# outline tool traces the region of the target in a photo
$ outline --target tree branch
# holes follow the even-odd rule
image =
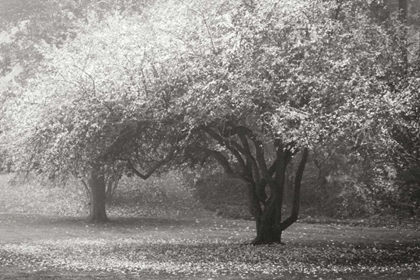
[[[270,177],[271,177],[265,160],[264,151],[263,145],[261,141],[254,138],[251,138],[252,142],[253,141],[256,152],[256,159],[260,168],[262,175],[263,178]]]
[[[144,180],[148,179],[156,170],[166,164],[172,160],[174,156],[177,149],[178,148],[173,148],[168,154],[165,158],[156,163],[147,173],[143,174],[136,169],[129,159],[127,161],[127,167],[137,176],[143,179]]]
[[[200,12],[202,16],[203,20],[207,30],[207,32],[209,36],[211,43],[213,51],[214,54],[218,54],[218,52],[213,40],[213,38],[211,33],[210,28],[208,24],[204,14],[201,12]]]
[[[255,159],[252,154],[245,135],[239,135],[243,144],[245,147],[240,146],[238,143],[234,142],[233,144],[238,151],[244,155],[246,157],[247,161],[247,166],[251,166],[252,170],[251,169],[255,182],[260,182],[260,173],[258,167],[257,161]]]
[[[238,151],[236,145],[232,146],[232,143],[237,144],[237,143],[232,140],[228,141],[224,139],[223,138],[223,137],[208,127],[202,127],[203,131],[207,133],[210,137],[217,141],[220,145],[226,147],[235,157],[243,170],[247,170],[244,159],[242,157]]]
[[[302,153],[302,157],[297,170],[294,185],[294,190],[293,203],[291,215],[284,221],[280,224],[281,229],[282,231],[286,229],[295,222],[297,221],[299,215],[300,207],[301,182],[308,157],[309,152],[308,148],[304,148]]]

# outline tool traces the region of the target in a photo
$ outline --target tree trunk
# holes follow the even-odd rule
[[[266,202],[264,206],[263,210],[258,212],[259,216],[255,216],[256,224],[257,236],[252,243],[253,245],[268,244],[281,243],[281,233],[280,226],[283,202],[284,189],[285,181],[285,176],[286,166],[283,165],[279,171],[283,173],[279,180],[271,180],[268,184],[271,189],[271,193],[270,197]]]
[[[273,198],[269,204],[264,210],[256,219],[256,225],[257,235],[252,243],[253,245],[270,244],[277,244],[281,243],[281,236],[282,232],[280,229],[279,222],[281,219],[281,208],[282,204],[278,198]]]
[[[89,177],[88,181],[88,185],[90,190],[90,208],[89,221],[92,223],[103,223],[109,221],[106,212],[106,185],[104,175],[100,173],[100,168],[96,165],[92,170]]]
[[[253,245],[270,244],[283,244],[281,238],[282,232],[295,222],[297,221],[299,215],[300,201],[301,183],[308,156],[308,150],[306,147],[302,153],[302,157],[295,176],[293,200],[291,215],[286,220],[282,221],[282,213],[285,185],[285,178],[288,160],[285,157],[277,170],[278,174],[275,179],[268,183],[272,190],[271,196],[264,206],[263,210],[256,211],[257,205],[253,202],[254,215],[256,222],[257,236],[252,243]],[[255,203],[255,198],[253,200]]]
[[[256,245],[263,244],[281,243],[281,233],[298,219],[299,211],[301,182],[308,155],[308,148],[303,148],[302,157],[296,173],[293,191],[293,201],[291,215],[286,220],[282,221],[282,214],[285,191],[285,183],[287,166],[298,150],[294,143],[290,143],[284,144],[281,139],[273,139],[273,146],[275,153],[275,160],[268,164],[267,159],[264,154],[264,144],[252,130],[243,126],[231,126],[228,121],[223,127],[216,128],[206,127],[201,128],[206,135],[228,150],[236,160],[240,169],[239,171],[235,170],[226,154],[222,152],[201,147],[206,156],[212,156],[224,169],[226,173],[232,176],[236,176],[248,183],[249,188],[248,192],[249,196],[250,210],[251,215],[255,218],[257,235],[252,244]]]
[[[286,169],[285,190],[284,201],[285,205],[291,205],[293,202],[293,195],[294,191],[293,190],[294,166],[293,161],[290,161],[287,168]]]

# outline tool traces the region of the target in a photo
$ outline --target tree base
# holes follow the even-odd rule
[[[95,224],[102,224],[110,222],[110,220],[106,215],[104,216],[93,216],[95,217],[89,216],[88,219],[88,223]]]
[[[251,245],[257,246],[260,245],[272,245],[276,244],[283,245],[287,245],[283,242],[278,240],[269,240],[261,238],[257,236],[250,244]]]

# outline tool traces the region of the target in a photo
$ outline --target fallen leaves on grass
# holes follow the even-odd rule
[[[142,272],[147,272],[155,274],[200,275],[210,276],[231,275],[248,276],[265,274],[270,275],[281,275],[285,273],[301,273],[311,275],[320,275],[328,273],[346,273],[355,272],[378,273],[397,273],[407,271],[420,271],[420,246],[390,246],[357,248],[353,246],[344,247],[326,246],[304,246],[297,244],[285,246],[280,245],[264,246],[253,246],[221,240],[165,239],[156,240],[151,238],[137,239],[126,238],[113,240],[101,239],[73,239],[24,244],[7,244],[0,247],[0,265],[12,265],[39,270],[46,269],[65,269],[73,271],[104,271],[136,274]]]

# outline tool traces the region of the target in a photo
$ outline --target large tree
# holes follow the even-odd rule
[[[123,160],[131,171],[144,177],[138,169],[151,155],[151,169],[170,160],[175,154],[190,158],[212,157],[231,175],[241,178],[248,186],[250,209],[256,221],[257,235],[254,244],[280,243],[282,232],[298,219],[301,182],[309,151],[323,144],[340,143],[354,153],[364,146],[387,134],[383,124],[387,121],[386,83],[381,77],[388,61],[381,51],[390,44],[387,32],[369,18],[363,1],[270,1],[159,1],[140,16],[122,17],[117,15],[101,21],[89,22],[75,40],[65,44],[60,49],[48,47],[43,53],[46,59],[39,69],[39,75],[28,81],[27,85],[13,93],[16,97],[8,102],[9,119],[7,125],[10,133],[2,140],[15,158],[15,166],[49,175],[68,174],[89,178],[89,184],[103,186],[103,171]],[[283,208],[286,169],[293,157],[299,157],[299,162],[294,181],[294,196],[291,216],[284,218]]]
[[[185,10],[181,4],[174,10],[174,3],[170,1],[159,7],[162,18],[154,18],[155,25],[177,44],[178,53],[160,65],[161,70],[175,76],[175,86],[182,83],[181,96],[173,96],[171,111],[183,116],[192,136],[184,152],[193,157],[212,157],[230,174],[247,182],[250,201],[250,209],[256,221],[257,236],[253,244],[280,243],[282,232],[297,220],[299,212],[300,187],[309,149],[332,142],[339,143],[348,148],[348,152],[358,153],[361,148],[388,136],[384,126],[389,117],[386,83],[380,78],[389,60],[380,50],[385,49],[391,44],[387,32],[369,17],[368,8],[363,2],[275,1],[212,2],[204,6],[189,4]],[[282,216],[286,169],[292,158],[301,155],[294,182],[294,201],[290,217]],[[175,64],[178,73],[171,72]],[[174,25],[175,13],[177,21]]]
[[[232,24],[236,36],[232,36],[230,44],[226,44],[225,52],[214,56],[208,63],[218,70],[219,74],[214,84],[208,95],[204,113],[208,116],[214,115],[213,121],[208,117],[197,128],[225,149],[222,153],[212,148],[210,153],[224,166],[227,172],[238,175],[248,182],[252,214],[256,219],[257,235],[254,244],[281,242],[281,233],[298,219],[299,209],[300,186],[309,148],[331,141],[346,143],[347,147],[356,149],[375,136],[381,134],[381,118],[386,117],[382,95],[383,83],[376,78],[379,74],[381,54],[372,50],[383,48],[384,34],[380,27],[374,24],[363,11],[352,3],[335,5],[302,1],[298,3],[287,1],[274,2],[267,1],[250,5],[243,5],[234,16]],[[282,217],[286,168],[290,161],[301,150],[301,159],[295,175],[293,208],[289,217]],[[231,170],[230,158],[239,163],[240,171]]]

